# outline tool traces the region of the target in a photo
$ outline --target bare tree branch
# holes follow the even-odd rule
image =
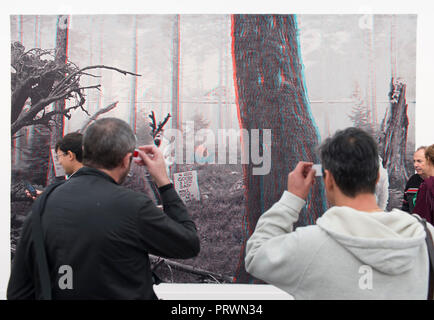
[[[31,125],[33,121],[38,120],[34,117],[41,111],[45,109],[45,107],[54,102],[62,99],[66,99],[71,97],[70,95],[75,92],[79,95],[80,99],[84,104],[84,99],[80,91],[84,89],[88,89],[97,88],[97,89],[102,85],[94,85],[92,86],[82,87],[69,90],[61,95],[48,97],[49,98],[42,99],[34,106],[32,106],[28,112],[22,113],[18,119],[11,125],[11,131],[12,135],[16,133],[19,129],[25,126]],[[76,109],[82,105],[82,104],[71,108]],[[54,115],[51,111],[49,114]]]
[[[84,91],[87,89],[95,89],[100,90],[101,85],[80,86],[80,81],[82,76],[87,76],[95,78],[102,77],[88,72],[88,70],[101,69],[113,70],[126,75],[140,76],[141,75],[114,67],[103,65],[98,65],[88,66],[80,69],[77,65],[70,61],[56,61],[54,50],[45,50],[38,48],[33,48],[27,51],[22,44],[18,42],[11,43],[11,66],[16,70],[11,72],[11,90],[12,88],[11,103],[12,107],[11,114],[11,132],[12,136],[23,127],[35,124],[41,124],[48,125],[50,116],[52,117],[59,113],[45,112],[45,108],[54,102],[64,100],[76,99],[75,105],[60,113],[64,115],[69,118],[71,109],[81,108],[87,114],[87,110],[83,106],[85,99]],[[49,55],[48,60],[41,57],[45,55]],[[43,110],[43,116],[39,114]]]
[[[156,132],[155,135],[158,135],[163,129],[165,125],[171,116],[170,113],[168,113],[164,120],[162,121],[164,122],[159,122],[159,124]]]
[[[82,75],[84,75],[96,78],[103,78],[100,76],[88,73],[83,72]]]
[[[152,132],[151,133],[153,138],[155,138],[156,127],[157,125],[155,117],[155,115],[154,111],[151,111],[151,115],[150,113],[149,118],[151,118],[151,121],[150,126],[152,130]]]
[[[31,96],[32,86],[39,83],[43,79],[50,77],[54,77],[55,74],[63,69],[62,67],[55,67],[57,68],[50,69],[40,74],[29,76],[25,80],[16,79],[17,82],[13,88],[12,97],[12,103],[11,118],[12,122],[16,121],[22,112],[26,101]],[[32,101],[32,103],[38,102],[40,101]]]
[[[151,135],[153,139],[162,131],[165,125],[171,116],[170,113],[168,113],[164,120],[159,122],[158,127],[157,126],[155,115],[154,111],[153,110],[149,116],[152,122],[149,124],[152,130],[151,131]]]
[[[21,123],[22,127],[30,125],[44,125],[50,128],[49,123],[51,122],[49,121],[54,121],[53,116],[60,114],[66,116],[69,120],[70,116],[70,111],[78,108],[81,107],[84,112],[88,114],[87,110],[86,110],[81,106],[84,104],[80,102],[80,103],[71,107],[69,107],[63,110],[54,110],[47,113],[44,112],[44,113],[40,118],[23,121]]]
[[[81,69],[71,74],[58,84],[53,90],[53,92],[57,92],[61,86],[62,86],[66,83],[72,78],[73,78],[79,74],[83,73],[83,71],[93,69],[107,69],[116,71],[125,75],[129,74],[132,75],[137,76],[141,76],[141,75],[126,71],[113,67],[102,65],[97,65],[93,66],[89,66]]]
[[[90,124],[94,121],[101,115],[110,111],[116,107],[117,107],[118,101],[117,101],[113,103],[112,103],[105,107],[99,110],[87,120],[87,121],[78,132],[84,132]]]

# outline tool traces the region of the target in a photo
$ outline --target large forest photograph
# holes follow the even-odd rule
[[[128,122],[136,135],[138,145],[155,144],[163,151],[169,175],[197,225],[202,250],[195,259],[174,260],[151,256],[152,270],[165,283],[262,283],[244,271],[245,244],[255,228],[258,218],[280,198],[286,187],[288,173],[301,161],[320,163],[318,148],[322,141],[339,130],[352,126],[367,130],[378,141],[381,164],[389,182],[382,199],[385,209],[400,208],[405,184],[413,172],[412,156],[415,149],[416,61],[416,15],[360,15],[188,14],[161,14],[155,15],[10,15],[11,107],[10,131],[11,143],[11,255],[13,259],[23,224],[34,201],[26,192],[31,186],[40,191],[52,183],[65,178],[58,170],[53,151],[58,140],[68,133],[85,131],[94,120],[106,117],[116,117]],[[328,208],[322,181],[318,178],[297,223],[299,227],[313,224]],[[144,166],[133,165],[123,186],[143,193],[159,205],[158,193]],[[189,189],[177,181],[189,177]],[[179,133],[174,140],[173,132]]]

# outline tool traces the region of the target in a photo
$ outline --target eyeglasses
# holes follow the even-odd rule
[[[56,161],[58,161],[60,156],[66,156],[67,154],[68,153],[64,153],[58,154],[56,153],[55,157]]]

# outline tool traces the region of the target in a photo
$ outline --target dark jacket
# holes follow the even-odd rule
[[[424,180],[418,174],[414,174],[414,175],[410,177],[405,187],[402,206],[402,210],[407,212],[412,213],[412,212],[414,208],[416,197],[420,186]]]
[[[434,177],[430,177],[426,179],[421,185],[419,191],[417,195],[416,204],[414,208],[413,213],[420,215],[421,217],[425,219],[432,224],[434,223]]]
[[[154,292],[148,253],[164,257],[177,258],[190,258],[196,256],[200,249],[195,224],[191,219],[184,204],[172,186],[161,193],[164,212],[142,193],[135,192],[119,185],[108,175],[98,170],[84,167],[63,184],[59,186],[49,195],[42,220],[46,248],[51,277],[53,299],[157,299]],[[40,299],[40,288],[36,264],[31,224],[32,213],[25,223],[13,263],[7,294],[8,299]],[[73,272],[73,289],[61,289],[60,283],[65,272],[62,266],[69,266]]]

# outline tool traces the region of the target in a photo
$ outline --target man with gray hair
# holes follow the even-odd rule
[[[415,174],[412,175],[407,182],[405,187],[402,205],[402,210],[407,212],[412,213],[415,206],[417,194],[420,186],[424,181],[425,177],[426,178],[423,172],[426,164],[425,154],[426,146],[420,146],[415,152],[413,156],[413,163],[415,171]]]
[[[137,165],[145,165],[159,189],[164,207],[164,212],[142,193],[135,192],[120,185],[128,174],[136,147],[135,137],[129,125],[120,119],[106,118],[95,122],[85,132],[83,140],[83,161],[85,166],[64,183],[58,186],[47,196],[41,222],[51,284],[52,299],[156,299],[148,254],[152,254],[172,258],[190,258],[196,256],[200,249],[196,228],[188,213],[187,209],[170,182],[166,172],[163,156],[156,146],[144,146],[137,148]],[[32,220],[36,219],[33,211],[25,223],[12,268],[8,289],[8,299],[40,299],[42,282],[38,278],[38,266],[34,244],[35,238]],[[37,199],[32,210],[36,211],[37,203],[44,200],[42,196]]]

